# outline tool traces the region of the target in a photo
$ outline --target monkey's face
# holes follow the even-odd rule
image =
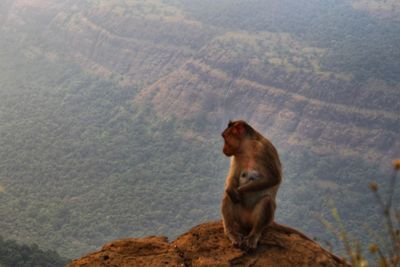
[[[228,157],[232,156],[236,154],[240,147],[240,141],[237,139],[230,136],[229,136],[225,138],[224,137],[224,142],[223,153]]]
[[[223,131],[222,136],[224,140],[224,144],[223,151],[224,154],[229,157],[235,155],[239,151],[241,143],[241,132],[239,128],[238,130],[238,126],[231,122],[230,121],[227,128]]]

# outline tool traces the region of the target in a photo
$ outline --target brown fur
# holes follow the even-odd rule
[[[225,195],[222,202],[222,211],[224,226],[224,231],[233,244],[246,250],[255,249],[259,239],[265,227],[272,224],[276,207],[275,199],[278,188],[282,180],[282,169],[279,157],[277,151],[270,141],[264,137],[244,121],[229,122],[227,129],[222,134],[224,141],[223,153],[227,156],[232,157],[229,173],[227,177]],[[250,182],[240,184],[240,175],[244,172],[252,171],[258,173],[258,178]]]
[[[276,207],[276,203],[275,199],[277,191],[282,180],[282,166],[276,149],[271,142],[260,134],[244,121],[229,122],[227,127],[222,134],[224,141],[223,153],[232,159],[226,182],[225,193],[222,202],[222,206],[223,224],[225,233],[234,245],[248,251],[256,248],[260,237],[263,231],[267,227],[273,227],[287,234],[298,234],[303,238],[312,241],[312,239],[297,230],[287,226],[275,223],[274,218]],[[240,179],[240,175],[254,175],[254,179],[249,180],[244,178]],[[327,251],[340,263],[345,263],[344,260]]]

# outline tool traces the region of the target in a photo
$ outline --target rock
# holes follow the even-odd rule
[[[345,262],[322,248],[314,241],[308,240],[295,233],[289,234],[272,227],[265,231],[257,249],[253,253],[247,254],[239,249],[234,248],[223,232],[222,222],[218,221],[199,225],[179,237],[174,241],[169,243],[166,237],[131,238],[114,241],[103,246],[101,250],[87,255],[70,263],[67,267],[128,266],[217,266],[331,266],[346,266]]]

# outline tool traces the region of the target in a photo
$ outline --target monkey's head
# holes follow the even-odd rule
[[[247,133],[248,127],[252,128],[244,121],[229,121],[227,128],[223,131],[222,136],[224,140],[224,142],[223,153],[228,157],[236,155],[240,150],[243,139],[247,136]]]

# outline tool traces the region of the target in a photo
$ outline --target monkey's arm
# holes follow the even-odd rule
[[[226,194],[228,195],[232,202],[236,204],[241,202],[241,197],[238,191],[236,190],[238,189],[232,188],[227,188],[226,190]]]
[[[227,181],[227,185],[225,191],[227,195],[228,195],[232,202],[236,204],[241,202],[241,197],[238,191],[239,182],[238,184],[239,177],[233,173],[228,177]]]
[[[239,194],[243,194],[249,192],[253,192],[267,189],[268,188],[278,185],[281,181],[280,182],[280,178],[274,177],[260,177],[260,178],[256,180],[249,183],[244,184],[244,185],[239,187],[237,190]]]

